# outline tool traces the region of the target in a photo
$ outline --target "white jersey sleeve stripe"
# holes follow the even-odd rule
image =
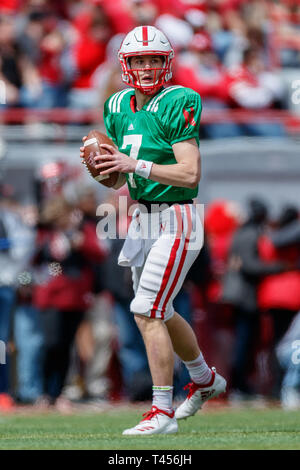
[[[121,91],[113,95],[109,102],[109,111],[112,113],[120,112],[120,106],[123,96],[128,93],[132,89],[124,89],[126,90],[121,90]]]
[[[157,112],[159,104],[159,103],[164,96],[168,93],[176,89],[181,88],[183,87],[181,86],[175,86],[171,88],[171,87],[167,89],[163,95],[159,97],[158,98],[153,105],[150,111]]]
[[[122,91],[117,94],[113,103],[112,110],[113,113],[115,113],[117,109],[117,102],[119,97],[122,93]]]
[[[126,94],[131,91],[132,91],[131,89],[127,89],[119,95],[117,105],[117,112],[120,112],[120,108],[121,102]]]
[[[147,111],[151,111],[149,110],[153,107],[154,103],[158,100],[157,99],[163,96],[167,90],[172,89],[175,87],[173,86],[172,86],[165,89],[160,93],[150,100],[148,104]]]
[[[116,93],[111,97],[111,98],[109,102],[109,111],[112,112],[113,110],[113,104],[120,92]]]
[[[177,86],[173,86],[169,87],[156,97],[155,97],[153,101],[150,102],[147,108],[147,111],[151,111],[156,112],[158,108],[158,104],[161,99],[168,93],[174,90],[179,88],[183,88],[183,87],[179,85]]]

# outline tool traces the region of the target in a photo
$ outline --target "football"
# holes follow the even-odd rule
[[[97,163],[95,162],[94,158],[96,155],[96,153],[103,154],[109,153],[109,151],[101,148],[99,144],[107,144],[115,146],[113,142],[104,134],[96,130],[90,131],[84,144],[84,162],[89,172],[94,179],[107,187],[113,187],[118,180],[119,172],[114,172],[108,175],[100,175],[99,170],[95,167]]]

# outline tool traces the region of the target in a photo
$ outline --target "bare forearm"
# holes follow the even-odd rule
[[[184,163],[178,163],[174,164],[168,165],[163,165],[153,164],[151,170],[149,178],[154,181],[158,182],[162,184],[174,186],[181,187],[195,188],[198,184],[200,180],[200,171],[198,168],[194,168]]]
[[[123,173],[136,173],[141,176],[166,185],[191,188],[196,188],[200,180],[201,170],[200,154],[195,139],[187,140],[173,145],[174,155],[177,163],[169,165],[160,165],[153,163],[151,168],[149,168],[150,162],[142,160],[137,160],[127,155],[120,152],[112,146],[107,144],[101,144],[101,147],[111,153],[97,155],[94,159],[96,163],[95,167],[99,170],[101,175],[111,174],[114,170]],[[144,165],[141,168],[139,164]]]

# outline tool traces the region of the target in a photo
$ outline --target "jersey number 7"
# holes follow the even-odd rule
[[[140,149],[142,142],[142,138],[143,136],[139,134],[135,134],[137,135],[125,135],[123,138],[123,143],[121,149],[122,150],[126,149],[129,146],[131,146],[130,153],[129,157],[136,159],[138,158],[139,149]],[[132,188],[136,188],[136,184],[133,177],[133,173],[129,173],[128,176],[129,177],[128,181]]]

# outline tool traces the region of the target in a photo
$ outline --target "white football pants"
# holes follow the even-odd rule
[[[151,318],[159,318],[166,322],[174,315],[173,300],[179,291],[190,268],[197,257],[203,245],[203,226],[195,204],[175,204],[160,212],[154,213],[140,213],[140,224],[145,240],[144,247],[145,261],[141,267],[132,267],[133,285],[135,296],[130,305],[130,309],[133,313],[144,315]]]

